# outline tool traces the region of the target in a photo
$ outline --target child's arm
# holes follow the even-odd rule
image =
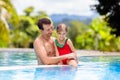
[[[71,49],[73,53],[75,53],[77,59],[77,57],[76,50],[73,45],[72,41],[69,39],[68,38],[67,43]]]
[[[73,66],[76,67],[77,67],[78,63],[78,61],[76,51],[71,40],[69,38],[67,42],[67,43],[71,49],[74,54],[75,54],[76,58],[77,59],[72,60],[74,59],[70,59],[68,63],[68,64]]]

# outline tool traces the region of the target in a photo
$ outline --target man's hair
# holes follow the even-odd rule
[[[51,20],[48,18],[41,18],[40,20],[39,18],[37,25],[39,29],[44,30],[43,25],[44,24],[51,24]]]

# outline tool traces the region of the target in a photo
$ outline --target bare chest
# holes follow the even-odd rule
[[[44,45],[48,56],[55,56],[55,50],[53,42],[45,42],[45,44]]]

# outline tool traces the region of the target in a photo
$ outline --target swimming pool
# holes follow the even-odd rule
[[[79,57],[79,64],[77,68],[74,68],[70,66],[59,66],[53,65],[47,66],[43,65],[41,66],[37,66],[37,60],[34,52],[11,51],[2,51],[4,52],[0,52],[0,80],[119,80],[120,76],[120,56],[96,56],[92,57],[90,56]]]

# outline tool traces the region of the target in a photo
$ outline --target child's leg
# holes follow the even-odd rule
[[[76,60],[72,59],[67,61],[68,65],[73,65],[71,66],[77,67],[78,66],[78,62]]]

